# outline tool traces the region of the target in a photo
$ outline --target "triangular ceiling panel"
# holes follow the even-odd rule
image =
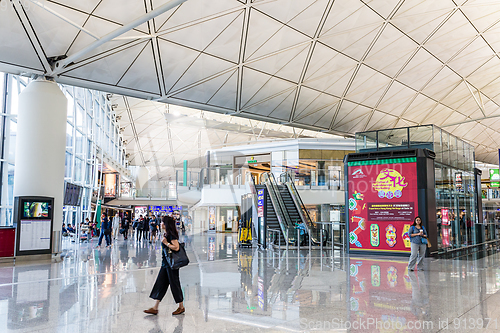
[[[243,16],[242,11],[236,11],[204,21],[198,24],[190,25],[165,33],[159,34],[163,39],[192,48],[199,51],[204,51],[219,38],[220,34],[229,29],[233,35],[230,37],[234,38],[235,28],[233,25],[238,25],[242,27]],[[194,35],[198,38],[189,38]]]
[[[486,63],[471,74],[467,78],[468,82],[469,82],[477,88],[482,89],[488,86],[491,82],[500,77],[500,59],[495,56]]]
[[[477,38],[456,56],[453,60],[449,62],[448,66],[456,72],[460,72],[463,76],[467,77],[473,72],[479,68],[493,58],[498,58],[494,55],[491,54],[491,50],[490,46],[486,44],[482,38]]]
[[[396,26],[401,30],[419,43],[421,43],[430,36],[433,31],[444,21],[455,8],[454,2],[450,1],[423,0],[421,1],[404,1],[399,9],[391,20],[391,23]]]
[[[368,118],[371,112],[369,108],[346,101],[343,101],[336,117],[332,128],[339,131],[348,130],[354,126],[361,121],[364,120],[368,121]]]
[[[84,13],[90,14],[94,11],[98,4],[102,2],[102,0],[87,0],[83,1],[79,0],[52,0],[51,2],[66,6],[69,8],[77,9],[75,10],[86,12]]]
[[[388,18],[391,13],[396,10],[396,7],[400,1],[401,0],[369,0],[368,2],[367,0],[367,5],[385,18]]]
[[[299,70],[304,64],[311,44],[308,44],[287,50],[254,62],[249,62],[247,66],[254,69],[264,72],[272,76],[276,76],[288,80],[295,82],[298,82],[301,74],[301,70]]]
[[[398,71],[400,71],[405,63],[409,60],[410,56],[417,50],[418,45],[408,37],[392,26],[388,25],[372,48],[365,61],[366,64],[390,76],[396,75]]]
[[[383,23],[383,19],[371,9],[363,5],[359,4],[353,5],[353,3],[348,1],[336,1],[333,6],[322,30],[320,40],[326,44],[339,51],[343,52],[356,59],[360,59],[365,53],[376,35],[380,30]]]
[[[253,104],[280,94],[284,92],[293,90],[294,86],[292,83],[248,68],[244,68],[243,75],[243,82],[241,100],[241,104],[242,108],[250,106]],[[253,84],[245,84],[248,82]]]
[[[243,109],[243,112],[248,113],[256,114],[276,118],[281,114],[280,110],[287,109],[284,110],[285,115],[289,115],[292,107],[294,98],[295,97],[296,89],[291,91],[285,91],[280,94],[273,96],[268,99],[264,100],[260,103],[254,104],[251,107]],[[288,120],[288,117],[285,119]]]
[[[268,2],[261,4],[256,3],[256,8],[270,16],[302,32],[311,37],[313,37],[318,27],[319,22],[325,10],[329,0],[279,0],[278,3]]]
[[[436,76],[432,78],[422,91],[425,94],[437,100],[440,100],[451,92],[462,80],[457,74],[447,67],[443,67]]]
[[[133,21],[138,18],[146,14],[145,2],[132,0],[103,0],[99,4],[92,14],[106,19],[107,20],[123,25]],[[145,33],[149,33],[152,27],[150,27],[147,23],[143,23],[136,28],[135,29]]]
[[[247,45],[245,55],[245,61],[249,61],[258,58],[271,54],[277,51],[286,49],[298,45],[303,44],[311,40],[309,37],[283,24],[276,24],[276,21],[254,9],[250,16],[250,22],[247,40]],[[278,28],[275,32],[271,34],[272,30],[267,33],[263,33],[260,29],[260,26],[267,26],[269,25],[273,26],[273,29]],[[256,33],[254,36],[254,30]]]
[[[400,116],[416,96],[417,92],[397,82],[393,82],[387,92],[378,106],[379,109],[384,111],[392,115],[396,116]]]
[[[426,83],[440,71],[442,67],[442,63],[431,54],[424,50],[425,49],[420,49],[415,55],[404,69],[398,76],[397,79],[401,82],[408,85],[416,90],[420,90]]]
[[[43,67],[21,23],[18,19],[12,6],[11,2],[2,2],[0,6],[6,6],[5,9],[0,10],[0,45],[2,45],[0,52],[0,61],[8,64],[17,65],[27,68],[43,71]]]
[[[370,131],[371,130],[381,129],[388,128],[388,120],[394,121],[393,120],[393,119],[389,117],[384,113],[376,111],[373,111],[367,124],[366,123],[366,127],[364,130]]]
[[[341,96],[345,90],[349,81],[357,66],[357,62],[346,56],[318,42],[315,46],[314,53],[308,65],[307,72],[306,72],[304,84],[310,87],[330,93],[337,96]]]
[[[329,95],[325,95],[320,91],[319,91],[304,87],[302,87],[299,93],[299,97],[297,102],[296,109],[294,114],[293,121],[296,122],[306,118],[314,114],[314,113],[322,111],[325,112],[325,109],[329,109],[335,105],[339,102],[339,98]]]
[[[176,94],[172,97],[194,101],[199,103],[206,104],[219,90],[235,73],[237,71],[231,71],[223,74],[212,79]]]
[[[171,88],[189,67],[198,57],[199,53],[190,49],[181,46],[161,39],[158,39],[159,48],[162,59],[162,73],[164,80],[166,91],[170,90]]]
[[[475,38],[477,33],[473,26],[470,25],[468,20],[460,11],[456,11],[439,29],[425,44],[425,48],[434,55],[446,63],[456,54]]]
[[[67,72],[67,75],[75,77],[83,77],[88,80],[100,82],[115,85],[119,81],[121,77],[143,50],[148,42],[142,42],[116,53],[114,53],[82,66]]]
[[[461,9],[462,11],[468,19],[474,22],[474,26],[481,32],[498,22],[499,17],[500,13],[500,4],[496,1],[487,0],[489,1],[469,1],[465,2]]]
[[[232,73],[232,74],[218,90],[207,103],[210,105],[217,106],[222,108],[226,108],[229,110],[234,110],[236,107],[236,105],[237,77],[238,79],[237,71]]]
[[[349,100],[373,107],[375,106],[391,82],[391,78],[384,75],[366,66],[361,66],[361,67],[356,75],[346,96]]]
[[[156,20],[156,26],[157,32],[161,33],[175,29],[187,24],[195,24],[195,22],[199,22],[205,20],[210,19],[215,16],[219,16],[221,12],[225,13],[242,9],[242,4],[234,0],[219,0],[215,1],[187,1],[172,11],[164,14]],[[155,4],[155,8],[165,3],[163,0],[154,0]]]
[[[234,69],[234,64],[231,63],[216,57],[201,53],[197,58],[189,67],[179,80],[176,83],[172,89],[174,91],[208,78],[222,72],[227,70],[233,67]]]
[[[116,39],[102,45],[96,46],[98,47],[88,52],[83,58],[84,59],[90,58],[96,55],[100,55],[106,51],[110,51],[114,52],[118,47],[125,47],[132,43],[139,37],[146,37],[146,34],[138,31],[129,31],[120,36],[121,39]],[[97,17],[91,16],[85,23],[83,27],[95,35],[100,38],[112,32],[121,27],[120,25]],[[70,56],[87,47],[97,40],[86,33],[80,32],[72,43],[68,45],[67,51],[62,55],[66,55]]]
[[[52,11],[62,16],[77,25],[83,26],[88,18],[87,14],[67,8],[68,7],[50,3],[45,3],[43,9],[33,4],[31,10],[25,11],[28,17],[32,26],[37,32],[37,36],[45,52],[48,57],[60,56],[65,54],[68,48],[80,31],[79,29],[68,23],[47,10]]]
[[[117,84],[118,86],[137,90],[147,91],[154,94],[160,94],[160,81],[157,74],[152,45],[149,41],[145,46],[140,54],[133,63]]]

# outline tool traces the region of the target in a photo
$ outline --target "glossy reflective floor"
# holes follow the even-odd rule
[[[500,254],[495,254],[478,260],[426,260],[424,272],[407,272],[407,258],[352,257],[343,259],[337,251],[332,264],[331,251],[302,251],[279,252],[238,249],[236,236],[225,234],[206,234],[186,237],[191,264],[181,270],[181,280],[185,297],[186,314],[174,318],[170,313],[177,308],[169,291],[161,304],[159,316],[147,316],[142,311],[154,303],[148,296],[157,276],[161,260],[159,244],[118,240],[111,249],[95,249],[96,239],[89,244],[79,244],[64,240],[65,258],[61,263],[31,263],[1,264],[0,269],[0,332],[227,332],[285,331],[298,332],[308,331],[417,332],[469,332],[481,327],[481,331],[500,331]]]

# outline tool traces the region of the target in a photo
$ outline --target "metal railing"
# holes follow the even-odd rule
[[[211,167],[193,171],[176,170],[176,183],[178,187],[185,186],[199,189],[204,186],[213,187],[218,187],[230,185],[233,186],[244,186],[248,180],[246,175],[252,171],[246,167],[235,168],[233,167]],[[287,169],[292,176],[293,181],[298,188],[318,189],[339,190],[343,190],[344,185],[342,171],[336,170],[309,168]]]
[[[301,198],[289,172],[285,172],[280,175],[280,179],[282,183],[286,186],[290,193],[293,201],[298,211],[299,215],[301,219],[305,224],[310,238],[312,242],[316,244],[318,243],[317,236],[317,232],[310,216]]]

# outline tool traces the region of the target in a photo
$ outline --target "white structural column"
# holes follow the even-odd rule
[[[59,236],[62,226],[65,161],[66,131],[67,115],[67,99],[57,84],[54,82],[43,79],[37,79],[29,84],[19,96],[19,105],[17,121],[17,132],[15,156],[14,191],[14,197],[23,196],[45,196],[54,198],[53,217],[53,233]]]

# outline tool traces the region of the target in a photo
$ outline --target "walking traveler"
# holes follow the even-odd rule
[[[172,294],[176,303],[178,303],[178,308],[171,314],[176,315],[184,313],[185,309],[183,305],[183,296],[179,276],[179,269],[172,269],[168,264],[166,256],[166,251],[177,251],[181,248],[178,241],[179,237],[178,232],[175,224],[175,220],[168,216],[165,216],[161,225],[161,229],[163,233],[162,246],[162,264],[155,283],[151,292],[150,297],[156,301],[155,305],[151,308],[144,310],[145,313],[150,314],[157,315],[159,305],[170,286]]]
[[[136,240],[139,241],[142,239],[143,235],[143,229],[144,219],[142,215],[140,215],[139,220],[138,218],[137,225]]]
[[[154,241],[156,241],[157,229],[157,221],[155,216],[153,216],[151,220],[150,218],[149,225],[150,231],[149,229],[150,234],[149,239],[149,243],[151,243]]]
[[[409,261],[408,268],[410,271],[414,271],[416,263],[418,270],[423,270],[423,258],[424,258],[428,242],[427,235],[425,228],[422,225],[422,219],[418,216],[414,218],[414,222],[411,226],[408,232],[409,232],[411,247],[411,253]]]
[[[121,219],[120,218],[119,213],[116,213],[114,217],[113,216],[112,224],[113,234],[113,238],[115,241],[118,237],[119,233],[119,228]]]
[[[128,216],[127,217],[126,213],[121,221],[121,225],[120,226],[125,240],[129,239],[128,238],[129,227],[129,223]]]
[[[99,239],[97,247],[100,247],[102,242],[102,238],[105,237],[106,241],[107,247],[111,246],[111,224],[108,219],[105,213],[104,212],[101,216],[101,227]]]
[[[149,218],[147,215],[144,219],[143,224],[143,237],[145,240],[149,240],[149,229],[150,221],[152,217],[151,212]]]

